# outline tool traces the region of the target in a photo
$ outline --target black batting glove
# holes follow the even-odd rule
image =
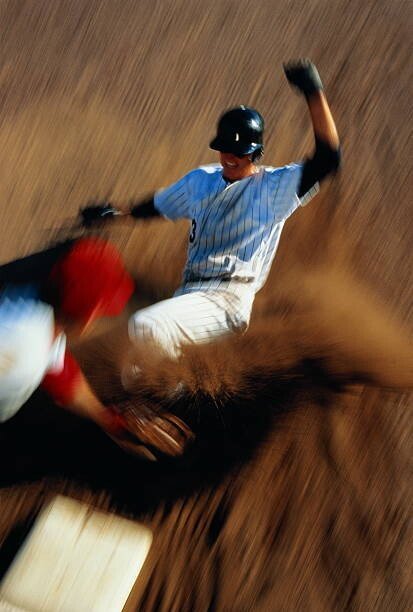
[[[303,95],[307,97],[316,92],[324,90],[319,74],[315,65],[308,59],[300,59],[298,60],[294,60],[284,64],[284,68],[285,74],[290,84],[299,90]]]
[[[84,227],[90,227],[93,225],[98,224],[112,218],[120,213],[113,205],[108,202],[103,201],[99,202],[91,203],[86,207],[80,209],[80,213],[81,223]]]

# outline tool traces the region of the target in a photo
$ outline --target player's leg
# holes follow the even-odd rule
[[[206,292],[194,292],[173,297],[136,312],[129,320],[129,335],[133,345],[121,369],[122,384],[127,389],[133,389],[142,374],[142,364],[151,363],[152,365],[163,358],[178,359],[184,345],[207,343],[235,332],[241,333],[247,329],[253,300],[253,293],[244,291],[238,295],[228,291],[210,290]]]
[[[192,292],[191,293],[171,298],[139,311],[131,317],[129,325],[129,334],[132,341],[137,344],[152,347],[161,355],[175,358],[179,357],[182,347],[189,344],[199,344],[213,341],[218,338],[232,333],[245,331],[248,323],[252,302],[244,303],[240,297],[230,292],[224,291]]]

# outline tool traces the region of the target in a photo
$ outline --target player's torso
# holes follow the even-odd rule
[[[40,383],[47,371],[55,367],[60,367],[65,348],[65,337],[61,335],[54,339],[54,317],[52,308],[46,304],[32,299],[25,294],[23,286],[20,296],[17,287],[10,287],[0,296],[0,422],[4,421],[11,417],[29,397]]]
[[[251,262],[263,253],[275,227],[282,221],[282,215],[277,213],[277,182],[281,179],[262,168],[252,176],[229,185],[223,178],[218,166],[217,171],[202,177],[198,184],[194,184],[191,191],[192,203],[192,222],[189,241],[187,273],[209,276],[234,273],[236,267],[242,268],[244,263],[248,265],[251,272]]]

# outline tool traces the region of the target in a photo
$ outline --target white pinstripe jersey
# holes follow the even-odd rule
[[[303,164],[299,163],[278,168],[259,166],[255,174],[231,184],[227,183],[222,175],[222,166],[218,164],[203,166],[192,171],[167,188],[156,192],[154,200],[155,206],[160,213],[170,220],[186,218],[192,221],[186,266],[184,270],[181,293],[196,286],[196,291],[219,287],[220,281],[237,280],[249,284],[255,293],[262,287],[266,280],[279,243],[281,232],[286,220],[299,206],[307,203],[319,186],[300,199],[297,194],[301,180]]]

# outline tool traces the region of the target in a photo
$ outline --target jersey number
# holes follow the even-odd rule
[[[195,219],[193,219],[192,222],[192,227],[191,232],[189,238],[190,243],[193,243],[195,239],[197,225]]]

